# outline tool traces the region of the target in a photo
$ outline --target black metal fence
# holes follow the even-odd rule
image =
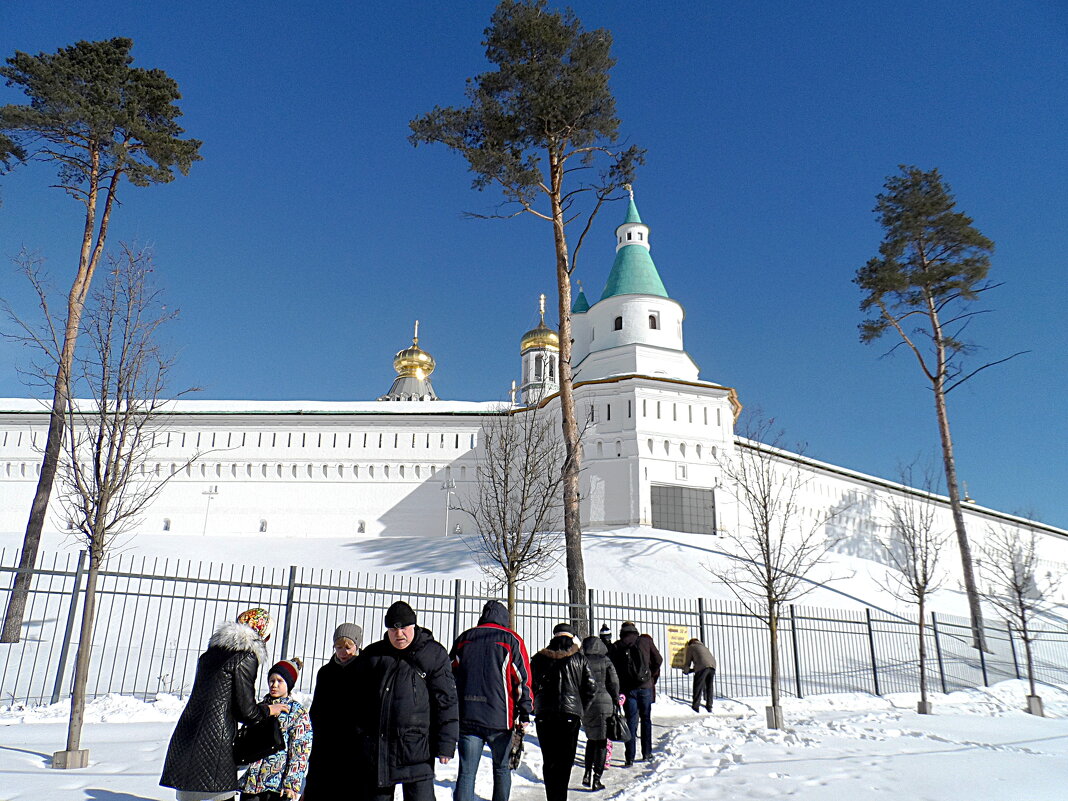
[[[197,659],[216,625],[253,605],[270,608],[279,622],[271,644],[273,658],[302,657],[309,677],[330,656],[332,631],[343,620],[362,624],[367,642],[380,636],[384,612],[394,600],[405,599],[418,611],[420,622],[447,645],[464,629],[475,624],[486,600],[501,597],[490,586],[471,581],[295,567],[271,568],[123,555],[111,559],[100,574],[96,626],[88,687],[90,698],[115,692],[149,699],[160,693],[184,694],[191,688]],[[872,609],[823,609],[795,606],[780,621],[782,693],[794,696],[840,692],[888,693],[918,690],[917,622]],[[737,602],[590,590],[587,605],[595,629],[607,622],[614,631],[627,619],[652,636],[670,663],[668,627],[684,627],[683,636],[699,636],[719,658],[716,693],[725,697],[767,696],[769,649],[766,625]],[[34,572],[21,643],[0,645],[0,705],[54,703],[70,694],[86,570],[85,554],[47,554]],[[1022,642],[1004,625],[987,627],[988,654],[973,650],[968,620],[931,614],[926,630],[929,688],[946,692],[1025,676]],[[569,617],[566,590],[527,586],[518,595],[517,628],[532,650],[547,642],[554,624]],[[1062,619],[1041,622],[1035,653],[1037,678],[1050,683],[1068,684],[1068,627]],[[5,608],[18,563],[18,551],[0,551],[0,609]],[[689,677],[664,665],[659,688],[677,698],[689,698]]]

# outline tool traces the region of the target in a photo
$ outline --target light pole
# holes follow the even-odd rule
[[[451,508],[450,500],[456,486],[455,481],[450,479],[443,482],[441,486],[441,490],[446,492],[445,499],[445,515],[444,536],[448,538],[449,532],[449,517],[448,513]]]
[[[213,485],[201,493],[207,497],[205,513],[202,530],[202,536],[206,536],[206,532],[211,501],[218,493],[218,485]]]

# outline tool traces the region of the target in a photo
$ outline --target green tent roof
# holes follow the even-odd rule
[[[584,292],[580,289],[577,295],[573,300],[571,311],[573,313],[584,313],[589,310],[590,306]]]
[[[617,251],[613,266],[600,300],[618,295],[635,294],[654,295],[664,297],[669,296],[657,271],[649,250],[641,245],[626,245]]]

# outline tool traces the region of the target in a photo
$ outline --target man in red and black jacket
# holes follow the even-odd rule
[[[477,626],[462,633],[450,651],[459,702],[460,734],[458,746],[460,763],[453,801],[473,801],[476,774],[484,743],[489,745],[492,754],[494,783],[492,801],[507,801],[510,793],[511,777],[509,762],[512,727],[517,722],[525,727],[532,713],[532,699],[530,661],[522,638],[509,627],[510,619],[506,608],[500,601],[489,601],[485,605]]]

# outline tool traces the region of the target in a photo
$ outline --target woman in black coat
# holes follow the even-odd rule
[[[581,722],[587,738],[585,753],[585,771],[582,784],[594,790],[604,789],[601,779],[606,762],[607,750],[607,722],[618,707],[619,687],[618,677],[614,666],[608,657],[608,648],[601,639],[591,636],[583,640],[582,647],[596,686],[596,692],[592,701],[585,709]]]
[[[238,789],[237,767],[233,755],[233,742],[239,723],[251,724],[279,714],[287,708],[284,704],[257,703],[255,690],[258,670],[267,658],[265,643],[272,628],[272,622],[266,610],[256,609],[243,612],[236,622],[222,623],[212,636],[206,651],[199,657],[195,679],[189,699],[171,737],[160,785],[176,789],[179,801],[210,801],[232,798]]]
[[[587,659],[567,624],[559,624],[554,628],[553,637],[545,648],[535,654],[531,659],[535,720],[538,737],[544,764],[544,782],[547,801],[565,801],[576,751],[579,728],[584,709],[595,699],[596,687]]]
[[[396,784],[402,784],[405,801],[434,801],[434,762],[447,763],[454,755],[459,732],[457,696],[451,664],[446,650],[427,629],[416,626],[415,612],[404,601],[391,605],[386,615],[387,637],[368,646],[358,657],[350,673],[356,692],[353,732],[357,762],[352,784],[357,787],[357,797],[365,799],[392,799]]]
[[[351,679],[363,640],[362,626],[347,622],[338,626],[333,635],[333,656],[318,671],[309,713],[314,739],[303,791],[304,801],[326,801],[344,795],[353,782],[350,766],[352,745],[351,738],[352,719],[357,701],[357,684]]]

